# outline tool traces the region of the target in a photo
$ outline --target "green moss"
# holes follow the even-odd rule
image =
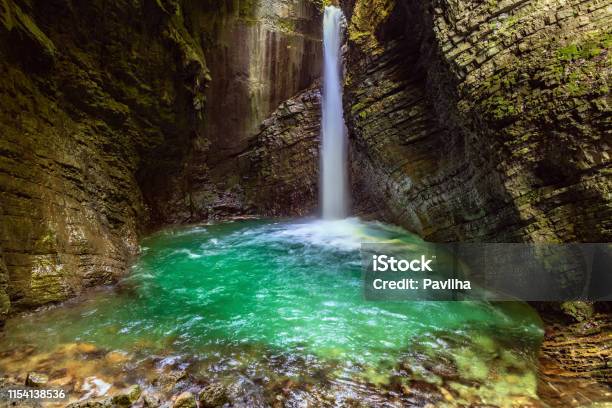
[[[365,103],[363,102],[359,102],[357,103],[352,105],[351,108],[351,113],[354,114],[364,109],[365,107]]]
[[[349,40],[359,45],[361,49],[369,53],[374,54],[380,53],[380,46],[376,37],[376,32],[378,27],[387,20],[395,5],[394,0],[357,0],[355,4],[348,31],[349,36]]]
[[[608,102],[607,97],[602,97],[596,99],[592,101],[596,109],[597,110],[601,112],[605,112],[609,110],[610,108],[608,104]]]
[[[290,18],[278,18],[275,23],[275,26],[281,31],[289,33],[294,33],[296,30],[296,25],[295,20],[294,20]]]
[[[258,8],[259,0],[235,0],[235,9],[237,9],[239,18],[247,20],[251,20],[255,19],[257,10]]]
[[[507,99],[501,95],[495,95],[485,101],[484,105],[486,110],[493,118],[497,120],[501,120],[512,116],[516,114],[517,112],[514,101]]]
[[[600,55],[604,49],[609,49],[612,42],[612,34],[607,33],[592,36],[591,38],[587,38],[581,42],[570,44],[557,50],[557,58],[561,61],[567,62],[582,59],[590,59]]]
[[[561,308],[566,315],[570,316],[579,322],[589,318],[593,315],[594,311],[593,304],[589,302],[579,301],[569,301],[561,303]]]

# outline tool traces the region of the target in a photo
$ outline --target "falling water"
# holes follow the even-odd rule
[[[328,5],[325,9],[323,27],[324,67],[324,76],[322,110],[321,177],[321,192],[322,214],[324,219],[339,219],[347,217],[347,140],[342,107],[341,58],[341,47],[343,15],[339,8]]]

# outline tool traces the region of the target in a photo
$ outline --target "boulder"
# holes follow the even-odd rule
[[[157,393],[147,392],[142,396],[143,402],[143,406],[145,407],[152,408],[156,408],[162,405],[162,397],[161,395]]]
[[[197,406],[196,399],[195,401],[195,396],[190,392],[184,392],[179,395],[176,398],[172,406],[174,408],[196,408]]]
[[[124,407],[128,407],[130,406],[139,399],[142,393],[142,388],[138,385],[133,385],[122,392],[112,397],[111,400],[112,404],[117,406]]]
[[[224,404],[229,402],[229,400],[226,388],[222,384],[214,383],[207,386],[199,392],[199,399],[201,407],[208,408],[213,408],[223,406]]]

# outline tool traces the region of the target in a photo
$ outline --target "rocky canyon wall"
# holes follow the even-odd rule
[[[248,149],[238,157],[241,177],[240,181],[244,194],[245,207],[256,214],[272,216],[309,215],[316,213],[318,202],[320,124],[321,114],[321,98],[319,82],[315,82],[312,86],[294,97],[282,103],[275,112],[261,124],[261,130],[252,141]]]
[[[76,2],[53,0],[41,2],[3,0],[0,4],[0,225],[0,311],[16,310],[65,299],[90,286],[110,283],[126,272],[130,258],[138,252],[138,233],[147,223],[149,211],[141,193],[163,192],[169,179],[182,173],[181,164],[202,124],[201,103],[209,76],[199,40],[189,30],[181,13],[182,3],[170,1],[101,1]]]
[[[555,1],[533,0],[481,1],[460,0],[422,2],[407,0],[349,0],[341,2],[350,23],[346,66],[345,109],[351,141],[352,177],[357,212],[373,213],[411,229],[430,241],[535,242],[610,242],[612,238],[612,173],[609,93],[610,79],[610,3],[596,0]],[[578,304],[561,305],[569,314],[560,313],[559,305],[546,305],[547,330],[542,352],[543,369],[549,385],[567,378],[590,377],[609,383],[610,371],[605,362],[610,343],[609,327],[612,316],[605,304]],[[544,385],[546,398],[562,398],[555,386]]]
[[[377,212],[434,241],[567,241],[608,242],[612,237],[612,214],[609,107],[610,41],[608,2],[594,1],[416,1],[359,0],[342,3],[350,21],[345,102],[352,146],[353,180],[362,211]]]
[[[319,103],[316,87],[304,92],[319,75],[321,5],[307,0],[225,0],[221,1],[159,0],[73,2],[65,0],[1,0],[0,5],[0,215],[0,322],[6,313],[66,299],[91,286],[111,283],[126,272],[131,258],[138,253],[138,236],[145,230],[169,223],[191,222],[214,217],[255,212],[269,214],[303,213],[313,208],[316,178],[316,143]],[[302,160],[309,177],[301,176],[294,160]],[[265,191],[278,199],[269,207]]]
[[[206,93],[207,103],[204,109],[205,125],[192,156],[187,162],[188,168],[184,177],[177,185],[173,196],[161,201],[164,207],[154,217],[161,223],[189,222],[209,218],[228,216],[255,211],[267,202],[264,196],[253,208],[252,196],[246,190],[250,187],[241,180],[243,170],[239,156],[247,154],[250,147],[256,144],[262,122],[272,114],[267,124],[279,117],[274,112],[280,104],[310,86],[320,76],[322,4],[309,0],[251,0],[222,2],[222,7],[208,6],[209,11],[192,20],[206,39],[206,56],[212,79]],[[293,193],[298,194],[302,183],[294,185]],[[284,213],[292,213],[291,204]],[[293,153],[288,151],[282,155],[288,156]]]

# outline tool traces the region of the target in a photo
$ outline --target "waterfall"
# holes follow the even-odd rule
[[[339,8],[332,6],[327,6],[324,13],[323,30],[324,65],[322,112],[322,124],[321,135],[322,141],[320,149],[321,164],[320,197],[323,219],[341,219],[347,216],[348,199],[347,176],[347,134],[343,116],[342,97],[341,58],[342,27],[344,19],[342,12]]]

